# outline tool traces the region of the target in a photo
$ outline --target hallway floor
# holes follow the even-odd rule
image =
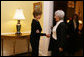
[[[75,54],[71,56],[82,56],[83,56],[83,49],[78,50],[80,51],[75,52]],[[31,53],[29,54],[24,53],[26,54],[16,55],[17,56],[31,56]],[[67,54],[66,56],[70,56],[70,55]],[[41,56],[43,55],[38,55]]]

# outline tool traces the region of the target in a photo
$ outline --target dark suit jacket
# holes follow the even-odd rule
[[[69,37],[67,39],[67,51],[71,53],[77,48],[76,43],[78,46],[77,41],[78,37],[78,33],[79,29],[78,31],[79,23],[77,19],[76,24],[76,29],[74,28],[74,24],[73,20],[69,20],[71,21],[68,23],[68,28],[67,32],[69,33],[67,33]]]
[[[34,19],[32,20],[31,29],[31,40],[32,40],[36,41],[34,40],[39,41],[40,37],[41,36],[45,36],[46,34],[45,33],[41,33],[42,30],[41,26],[39,22],[40,21],[38,21]],[[40,32],[40,33],[36,33],[36,30],[39,30]]]
[[[57,47],[60,47],[65,48],[66,44],[66,26],[64,22],[60,23],[56,31],[57,31],[57,41],[55,42],[53,38],[51,38],[50,45],[49,46],[49,50],[52,50],[53,48],[53,44],[56,43],[57,45]]]
[[[79,23],[78,21],[76,21],[76,26],[77,26],[75,30],[74,25],[74,23],[72,19],[69,23],[69,30],[68,28],[69,32],[69,35],[72,36],[76,35],[77,34],[79,30],[78,31]]]
[[[63,47],[64,49],[66,42],[66,26],[64,22],[63,22],[58,26],[57,31],[57,37],[58,47]]]

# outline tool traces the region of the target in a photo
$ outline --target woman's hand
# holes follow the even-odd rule
[[[40,33],[40,31],[38,30],[36,30],[36,33]]]
[[[63,52],[63,48],[60,47],[59,50],[61,52]]]
[[[46,34],[46,37],[49,38],[50,36],[50,34]]]

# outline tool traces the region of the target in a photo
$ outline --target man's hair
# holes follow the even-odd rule
[[[74,14],[72,18],[72,20],[74,16],[76,16],[76,20],[78,23],[78,18],[79,18],[78,14]]]

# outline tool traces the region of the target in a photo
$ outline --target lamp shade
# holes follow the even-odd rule
[[[23,12],[23,10],[21,9],[16,9],[15,15],[14,15],[13,19],[19,19],[17,20],[25,19]]]

